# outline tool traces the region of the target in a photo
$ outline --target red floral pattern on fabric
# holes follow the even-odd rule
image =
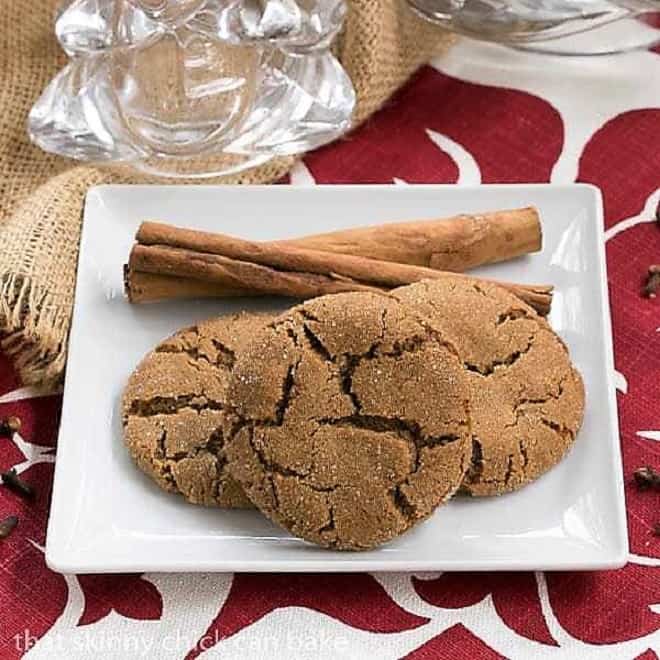
[[[34,544],[43,545],[52,483],[52,466],[42,463],[30,467],[21,474],[21,478],[35,489],[35,499],[29,503],[6,488],[0,486],[0,520],[12,514],[19,518],[19,523],[13,534],[0,542],[0,657],[8,660],[19,657],[47,632],[61,613],[66,602],[68,591],[63,577],[50,571],[45,565],[43,551]],[[22,421],[21,436],[46,447],[53,447],[61,403],[60,397],[45,397],[40,399],[0,404],[0,418],[11,415],[19,415]],[[10,437],[0,437],[0,471],[6,471],[27,458]],[[20,387],[20,383],[7,357],[0,353],[0,394],[4,395]]]
[[[426,66],[378,115],[339,143],[320,150],[306,157],[305,161],[318,183],[390,182],[396,177],[411,183],[441,182],[448,183],[455,182],[458,174],[454,163],[430,141],[426,131],[430,129],[446,136],[458,143],[472,155],[479,165],[483,182],[544,182],[549,180],[551,170],[561,151],[564,132],[561,117],[546,101],[523,92],[467,83],[443,74]]]
[[[546,624],[538,597],[536,581],[533,573],[512,573],[504,572],[489,574],[469,573],[445,573],[435,580],[424,580],[413,578],[413,585],[417,593],[426,601],[436,606],[446,608],[461,608],[477,604],[491,594],[496,610],[504,622],[519,634],[532,640],[552,645],[557,645]]]
[[[658,409],[658,376],[660,369],[660,307],[658,300],[644,299],[640,293],[648,266],[660,261],[660,228],[654,223],[645,223],[636,226],[610,240],[607,246],[608,261],[610,265],[610,292],[612,303],[612,319],[616,350],[615,365],[628,381],[628,394],[618,394],[623,458],[626,476],[626,496],[631,548],[633,552],[649,556],[660,557],[660,538],[653,533],[653,527],[660,519],[660,492],[639,492],[632,482],[631,475],[636,468],[648,464],[660,470],[660,442],[637,436],[639,432],[660,430],[660,413]]]
[[[635,110],[621,114],[605,123],[591,138],[586,146],[580,159],[578,181],[597,184],[602,190],[607,228],[621,220],[640,212],[646,199],[660,184],[660,176],[658,168],[658,150],[660,146],[660,109],[654,110]]]
[[[635,660],[658,660],[658,656],[650,649],[648,649],[648,650],[636,657]]]
[[[616,367],[628,381],[628,395],[618,395],[623,458],[626,475],[631,475],[635,468],[648,463],[660,469],[660,443],[637,436],[640,431],[660,429],[660,414],[658,410],[658,374],[660,370],[660,308],[657,301],[644,298],[641,293],[649,265],[660,262],[660,227],[654,222],[646,222],[633,227],[613,237],[606,244]],[[594,134],[584,150],[580,163],[579,180],[598,184],[603,192],[606,226],[612,227],[622,220],[642,213],[649,196],[660,187],[660,175],[656,156],[660,151],[660,110],[639,110],[625,113],[613,118]],[[641,554],[660,557],[660,538],[653,534],[653,526],[658,520],[658,493],[639,493],[628,476],[626,487],[627,508],[632,550]],[[606,167],[613,159],[619,164],[615,167]],[[651,210],[648,219],[653,220]]]
[[[6,488],[0,488],[0,516],[17,515],[20,522],[10,537],[0,543],[0,658],[17,657],[49,629],[64,610],[68,592],[64,579],[45,566],[43,551],[33,544],[44,545],[47,519],[53,475],[53,463],[38,462],[21,473],[20,478],[35,489],[35,497],[29,502]],[[113,610],[127,617],[141,619],[159,619],[162,612],[162,598],[154,586],[135,576],[79,576],[79,581],[85,597],[85,609],[80,621],[80,625],[97,621]],[[54,447],[61,406],[61,397],[49,396],[0,404],[0,418],[13,415],[21,418],[20,438],[39,448]],[[0,442],[0,472],[25,462],[26,457],[13,438],[1,437]],[[6,363],[0,382],[0,386],[5,393],[20,386]]]
[[[78,579],[85,596],[85,609],[77,625],[87,625],[97,622],[113,611],[128,618],[147,620],[156,620],[160,618],[162,613],[162,598],[155,586],[138,576],[128,575],[82,575]]]
[[[563,628],[576,638],[594,644],[605,644],[619,642],[643,636],[660,629],[660,615],[651,611],[648,606],[660,602],[660,568],[639,566],[631,564],[615,572],[548,573],[546,577],[550,601],[554,613]]]
[[[462,657],[483,660],[506,660],[503,656],[493,650],[461,624],[456,624],[430,640],[406,656],[403,660],[436,660],[443,657],[449,658]]]
[[[548,101],[523,91],[465,82],[426,67],[377,115],[345,139],[304,159],[317,183],[390,182],[396,177],[411,182],[456,182],[460,173],[456,162],[433,143],[427,131],[435,131],[460,145],[478,164],[483,182],[548,181],[565,142],[562,118]],[[643,299],[639,293],[648,264],[660,261],[660,227],[648,222],[626,230],[606,243],[612,307],[616,366],[628,381],[628,394],[618,394],[626,481],[627,505],[632,551],[642,556],[660,558],[660,539],[650,532],[659,515],[660,493],[640,493],[630,485],[631,470],[645,463],[660,467],[660,442],[639,437],[638,432],[660,430],[659,380],[660,364],[660,302]],[[383,634],[383,646],[405,631],[422,630],[429,620],[400,606],[370,575],[236,575],[228,595],[208,624],[207,638],[227,639],[283,607],[305,608],[329,616],[354,630]],[[0,659],[16,659],[26,647],[49,631],[65,609],[68,593],[64,578],[46,569],[42,551],[32,543],[44,545],[53,464],[38,461],[21,474],[38,492],[31,505],[0,486],[0,516],[19,514],[20,525],[0,546]],[[631,565],[616,572],[546,574],[549,604],[559,626],[574,638],[590,644],[611,644],[644,636],[660,629],[660,616],[650,608],[660,602],[660,567]],[[608,228],[641,212],[648,197],[660,184],[660,109],[635,109],[606,120],[585,145],[579,163],[579,179],[602,187]],[[543,613],[534,574],[444,574],[432,580],[413,579],[415,594],[431,605],[449,610],[472,606],[490,596],[496,611],[516,639],[525,638],[544,645],[549,657],[557,648]],[[147,579],[139,576],[80,576],[85,606],[78,624],[91,630],[113,611],[135,622],[165,620],[163,597]],[[54,445],[61,401],[57,396],[0,404],[0,417],[16,413],[24,420],[20,436],[40,450]],[[445,657],[466,659],[502,657],[462,624],[456,624],[420,645],[407,656],[415,660]],[[27,461],[17,442],[0,437],[0,469]],[[7,358],[0,354],[0,395],[20,387]],[[637,660],[658,659],[650,643],[637,648]],[[200,649],[194,647],[188,657],[199,655]],[[603,649],[613,658],[617,650]]]
[[[43,552],[28,542],[24,524],[20,523],[14,534],[0,545],[0,638],[0,658],[7,660],[18,658],[49,630],[62,612],[67,600],[68,591],[64,578],[45,567]]]
[[[374,578],[366,574],[270,575],[236,574],[225,604],[202,638],[217,640],[226,639],[275,610],[284,607],[305,607],[321,612],[355,628],[383,633],[399,632],[416,628],[427,623],[428,619],[407,612],[391,600],[383,588]],[[199,655],[201,649],[195,648],[186,658],[191,660]]]

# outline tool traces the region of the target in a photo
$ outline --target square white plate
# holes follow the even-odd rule
[[[610,320],[607,295],[600,191],[590,186],[510,185],[469,188],[450,186],[346,186],[309,188],[273,187],[104,186],[91,190],[87,196],[46,554],[49,567],[62,572],[175,571],[342,571],[584,569],[618,567],[625,562],[628,550],[613,371]],[[411,532],[381,548],[363,553],[340,553],[319,549],[289,536],[256,512],[223,511],[193,506],[161,490],[134,467],[122,444],[119,401],[124,383],[140,358],[165,336],[191,322],[256,303],[214,301],[132,306],[122,296],[122,269],[140,221],[154,219],[261,240],[294,236],[378,222],[449,216],[455,214],[530,205],[537,205],[543,217],[544,246],[543,253],[482,269],[484,273],[513,281],[554,283],[556,287],[551,323],[566,341],[586,383],[587,405],[584,426],[569,456],[551,472],[517,493],[490,499],[457,498]],[[282,305],[273,299],[260,304]]]

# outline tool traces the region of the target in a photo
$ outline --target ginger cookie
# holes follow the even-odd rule
[[[390,296],[357,292],[324,296],[299,305],[264,327],[241,352],[233,371],[228,395],[235,412],[225,450],[231,472],[251,499],[267,516],[297,536],[328,548],[362,550],[388,541],[424,519],[458,489],[471,460],[471,444],[467,377],[454,347],[413,312]]]
[[[163,489],[181,494],[193,504],[240,508],[252,506],[226,468],[223,428],[225,416],[227,386],[237,353],[259,327],[272,319],[273,315],[244,313],[212,319],[182,330],[162,342],[145,357],[130,377],[123,395],[122,408],[125,444],[137,465]]]
[[[518,489],[546,472],[562,459],[574,441],[583,419],[585,396],[582,378],[571,362],[566,346],[543,318],[514,295],[496,285],[456,278],[422,282],[397,289],[391,295],[423,314],[435,329],[442,332],[457,348],[469,380],[473,429],[473,460],[461,490],[472,495],[495,495]]]

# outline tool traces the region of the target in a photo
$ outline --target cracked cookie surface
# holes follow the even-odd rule
[[[341,549],[369,549],[402,533],[427,516],[457,490],[470,463],[471,447],[467,379],[454,347],[413,313],[390,296],[365,293],[349,293],[320,297],[294,308],[268,325],[242,351],[233,372],[228,395],[235,413],[226,449],[230,470],[251,499],[266,515],[297,536],[326,547]]]
[[[422,313],[434,328],[442,331],[457,348],[467,374],[470,389],[473,430],[473,460],[461,490],[471,495],[494,495],[518,489],[543,474],[562,459],[574,441],[582,422],[585,402],[585,395],[582,378],[572,364],[566,347],[544,319],[522,301],[499,286],[456,278],[422,282],[393,290],[392,295]]]
[[[193,504],[240,508],[253,506],[227,470],[224,446],[224,427],[227,390],[230,374],[241,348],[261,326],[272,320],[273,315],[241,313],[209,320],[182,330],[160,343],[141,362],[129,379],[122,400],[122,413],[125,444],[138,467],[165,490],[181,494]]]

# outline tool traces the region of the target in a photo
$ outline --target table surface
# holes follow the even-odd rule
[[[38,490],[30,505],[0,488],[0,516],[18,514],[21,522],[10,538],[0,543],[0,657],[77,658],[295,657],[300,658],[374,657],[383,658],[655,658],[660,648],[660,538],[652,531],[660,519],[659,492],[640,493],[630,484],[633,469],[648,464],[660,469],[660,302],[640,296],[648,265],[660,262],[660,227],[653,221],[660,198],[660,52],[641,52],[620,57],[565,59],[534,55],[463,41],[447,56],[424,68],[380,113],[347,139],[310,155],[291,172],[290,184],[435,182],[464,184],[518,182],[587,182],[600,186],[604,195],[609,286],[612,307],[616,373],[631,552],[626,568],[610,572],[560,573],[289,575],[191,575],[61,576],[46,569],[43,554],[61,397],[21,387],[7,359],[0,355],[0,416],[20,415],[24,427],[10,440],[1,438],[0,469],[13,467]]]

